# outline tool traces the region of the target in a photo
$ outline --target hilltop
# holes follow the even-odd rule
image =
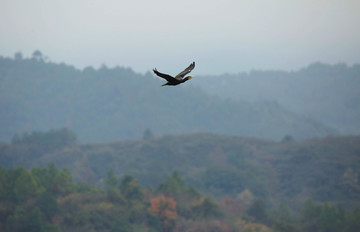
[[[251,102],[273,101],[294,112],[311,117],[337,130],[342,134],[360,134],[360,64],[349,65],[342,63],[330,65],[318,62],[296,71],[268,70],[254,70],[250,72],[213,76],[204,76],[198,77],[199,82],[190,82],[204,91],[222,98],[239,99]]]
[[[199,88],[186,85],[175,88],[160,87],[163,81],[150,74],[138,74],[128,68],[120,67],[109,68],[104,65],[98,69],[90,67],[80,70],[65,64],[58,64],[45,61],[40,55],[30,58],[15,57],[15,59],[0,57],[0,141],[9,141],[16,134],[21,134],[27,131],[41,131],[65,127],[75,131],[81,142],[106,142],[141,138],[145,130],[149,129],[156,135],[207,132],[231,135],[246,136],[280,140],[286,135],[290,135],[296,139],[304,139],[316,136],[321,137],[329,135],[336,135],[337,131],[324,124],[309,117],[289,111],[275,102],[267,101],[252,103],[242,100],[232,100],[219,98],[206,93]]]

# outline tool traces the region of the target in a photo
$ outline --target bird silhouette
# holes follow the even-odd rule
[[[192,78],[192,76],[190,76],[184,77],[193,70],[195,66],[195,62],[193,62],[185,69],[177,75],[174,77],[170,75],[158,72],[156,68],[152,71],[158,76],[165,79],[168,82],[166,83],[161,86],[170,85],[177,85],[183,83]]]

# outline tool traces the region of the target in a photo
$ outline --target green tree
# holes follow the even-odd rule
[[[124,217],[118,217],[112,224],[111,222],[110,228],[110,232],[130,232],[135,231],[132,228],[130,223],[129,222],[128,218]]]
[[[344,231],[347,232],[360,231],[360,208],[358,207],[353,210],[354,211],[349,212],[346,216],[345,221]]]
[[[220,209],[218,205],[214,200],[209,197],[205,197],[205,198],[201,200],[199,204],[195,204],[192,209],[195,216],[199,218],[214,218],[221,217],[223,216],[223,212]]]
[[[356,196],[360,196],[360,185],[358,179],[358,173],[351,168],[348,168],[344,173],[342,176],[341,181],[341,183],[349,193]]]
[[[67,193],[72,191],[72,189],[74,186],[72,182],[72,176],[70,170],[67,168],[62,168],[61,171],[58,172],[54,179],[54,181],[52,184],[52,191],[57,194],[62,195],[67,194]]]
[[[37,200],[37,205],[47,219],[51,221],[52,217],[59,213],[60,209],[58,204],[56,200],[50,193],[46,191],[39,196]]]
[[[143,135],[143,139],[146,140],[153,138],[154,135],[153,135],[152,131],[148,128],[144,131]]]
[[[303,231],[307,231],[334,232],[340,232],[344,231],[345,212],[341,209],[333,206],[328,203],[321,204],[317,204],[310,200],[305,202],[303,211],[302,211]]]
[[[32,59],[36,60],[37,61],[43,61],[43,57],[42,53],[38,50],[35,50],[32,55]]]
[[[16,52],[14,55],[14,59],[17,60],[22,60],[23,58],[23,56],[21,52]]]
[[[33,168],[31,171],[32,174],[44,188],[48,191],[52,191],[53,187],[56,183],[55,184],[55,179],[59,172],[58,168],[56,167],[54,163],[50,163],[47,167],[43,168]]]
[[[43,132],[34,131],[30,133],[25,132],[20,136],[16,134],[12,139],[12,144],[24,144],[36,146],[46,151],[50,151],[62,148],[62,147],[69,146],[76,144],[77,140],[76,136],[74,132],[65,128],[57,130],[51,130]]]
[[[44,191],[44,188],[38,184],[37,180],[34,177],[30,172],[23,168],[18,168],[16,172],[17,172],[17,175],[13,190],[17,200],[20,201],[24,201],[29,197],[33,197],[39,194]]]
[[[106,194],[108,199],[109,200],[114,203],[118,203],[123,204],[127,201],[126,200],[125,198],[117,187],[119,183],[119,179],[115,176],[114,171],[111,169],[110,169],[107,174],[107,176],[104,181],[104,185]]]
[[[281,204],[278,208],[277,210],[271,212],[270,217],[271,215],[272,226],[273,230],[277,232],[296,232],[300,231],[297,218],[293,215],[289,208],[285,205]]]
[[[122,178],[119,188],[120,186],[120,188],[121,193],[125,196],[126,199],[130,200],[139,201],[143,200],[143,194],[137,180],[132,176],[128,175],[127,175]]]
[[[185,189],[185,184],[184,180],[180,177],[179,172],[175,170],[170,177],[167,178],[158,188],[158,190],[166,194],[173,194],[171,195],[183,193]]]
[[[7,172],[4,168],[3,169],[1,165],[0,168],[0,199],[5,199],[7,196],[9,191],[9,187],[7,187],[8,183],[7,182]]]
[[[266,210],[266,206],[265,202],[261,199],[257,199],[251,204],[247,210],[247,214],[252,217],[252,219],[256,222],[264,224],[267,224],[269,221],[268,215]]]
[[[116,185],[117,187],[119,181],[117,177],[115,175],[113,169],[110,169],[107,174],[107,176],[104,181],[105,187],[105,191],[107,191],[111,189],[116,188]]]
[[[41,217],[41,213],[39,209],[40,208],[35,207],[31,209],[25,209],[22,207],[17,207],[16,210],[8,219],[5,227],[6,231],[21,232],[25,231],[28,232],[40,232],[44,231],[42,227],[44,224],[44,222]]]

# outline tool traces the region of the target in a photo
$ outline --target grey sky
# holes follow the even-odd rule
[[[219,0],[184,0],[180,1],[160,0],[145,1],[135,0],[125,1],[113,0],[0,0],[0,56],[11,56],[18,51],[29,57],[36,48],[55,62],[64,62],[80,68],[91,65],[97,67],[104,64],[110,67],[117,65],[131,67],[137,72],[145,72],[155,67],[165,72],[178,72],[193,61],[197,63],[196,74],[208,74],[233,73],[255,69],[297,69],[316,61],[331,63],[345,62],[349,64],[360,63],[360,1],[356,0]]]

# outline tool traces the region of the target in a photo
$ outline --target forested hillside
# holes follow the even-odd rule
[[[358,178],[360,167],[360,136],[318,138],[297,142],[289,135],[280,142],[252,138],[206,134],[192,134],[172,136],[153,137],[149,132],[144,140],[82,145],[78,143],[75,134],[67,129],[44,131],[15,136],[11,143],[0,143],[0,231],[123,231],[127,232],[142,231],[179,231],[183,232],[206,231],[245,232],[251,231],[270,232],[295,232],[299,231],[312,232],[351,232],[360,230],[360,185]]]
[[[111,143],[79,145],[74,138],[74,133],[65,129],[57,131],[41,132],[32,133],[17,137],[9,144],[0,144],[0,162],[4,168],[22,166],[26,168],[43,167],[53,162],[60,167],[68,167],[72,172],[75,179],[96,185],[101,186],[108,170],[112,169],[116,175],[120,176],[128,174],[132,175],[138,179],[141,185],[148,187],[158,186],[162,180],[176,169],[187,183],[217,198],[222,198],[226,196],[235,197],[243,191],[248,190],[256,197],[263,199],[271,205],[277,205],[282,202],[295,209],[307,198],[322,202],[329,201],[348,207],[360,204],[360,184],[357,179],[360,168],[360,136],[332,137],[296,142],[290,137],[286,137],[282,142],[243,137],[225,136],[210,134],[195,134],[155,137],[142,140]],[[43,143],[44,138],[49,138],[48,134],[52,135],[59,134]],[[47,144],[54,144],[50,148]]]
[[[351,66],[344,64],[338,64],[332,65],[320,63],[313,63],[307,67],[296,71],[277,71],[255,70],[248,73],[244,73],[213,76],[202,76],[198,78],[200,82],[190,82],[207,92],[225,98],[240,99],[252,102],[261,101],[275,101],[286,108],[298,113],[309,116],[334,128],[344,134],[360,134],[360,65],[356,64]]]
[[[333,232],[352,232],[360,230],[360,208],[355,208],[347,211],[327,203],[323,204],[308,200],[304,203],[300,212],[293,214],[284,204],[275,209],[269,209],[263,200],[253,198],[250,192],[245,191],[236,198],[227,198],[217,201],[210,197],[199,193],[196,189],[185,184],[183,179],[175,172],[163,179],[162,183],[155,188],[151,189],[141,187],[133,176],[127,175],[120,178],[116,176],[112,170],[108,170],[104,183],[104,187],[100,188],[83,183],[73,182],[71,174],[67,168],[59,170],[53,163],[46,167],[27,170],[21,167],[14,169],[5,169],[0,166],[0,231],[23,232],[49,232],[72,231],[84,232],[95,231],[113,232],[117,231],[126,232],[168,232],[172,231],[185,232],[205,231],[242,232],[256,231],[261,232],[295,232],[299,231],[310,232],[324,231]]]
[[[17,57],[13,59],[0,57],[0,141],[9,141],[15,133],[20,134],[27,131],[41,131],[64,127],[69,128],[76,132],[80,141],[85,142],[102,142],[117,141],[130,138],[135,139],[141,138],[144,131],[148,128],[156,135],[201,132],[209,132],[234,135],[250,136],[280,140],[286,135],[290,135],[297,139],[302,139],[317,136],[334,135],[338,133],[329,127],[313,119],[292,112],[273,102],[249,103],[242,100],[226,100],[203,93],[200,89],[186,85],[175,87],[160,87],[163,81],[149,73],[144,75],[135,73],[130,69],[121,67],[109,68],[105,66],[95,70],[91,67],[80,70],[68,65],[45,62],[40,53],[30,58]],[[197,82],[196,76],[191,81]]]

